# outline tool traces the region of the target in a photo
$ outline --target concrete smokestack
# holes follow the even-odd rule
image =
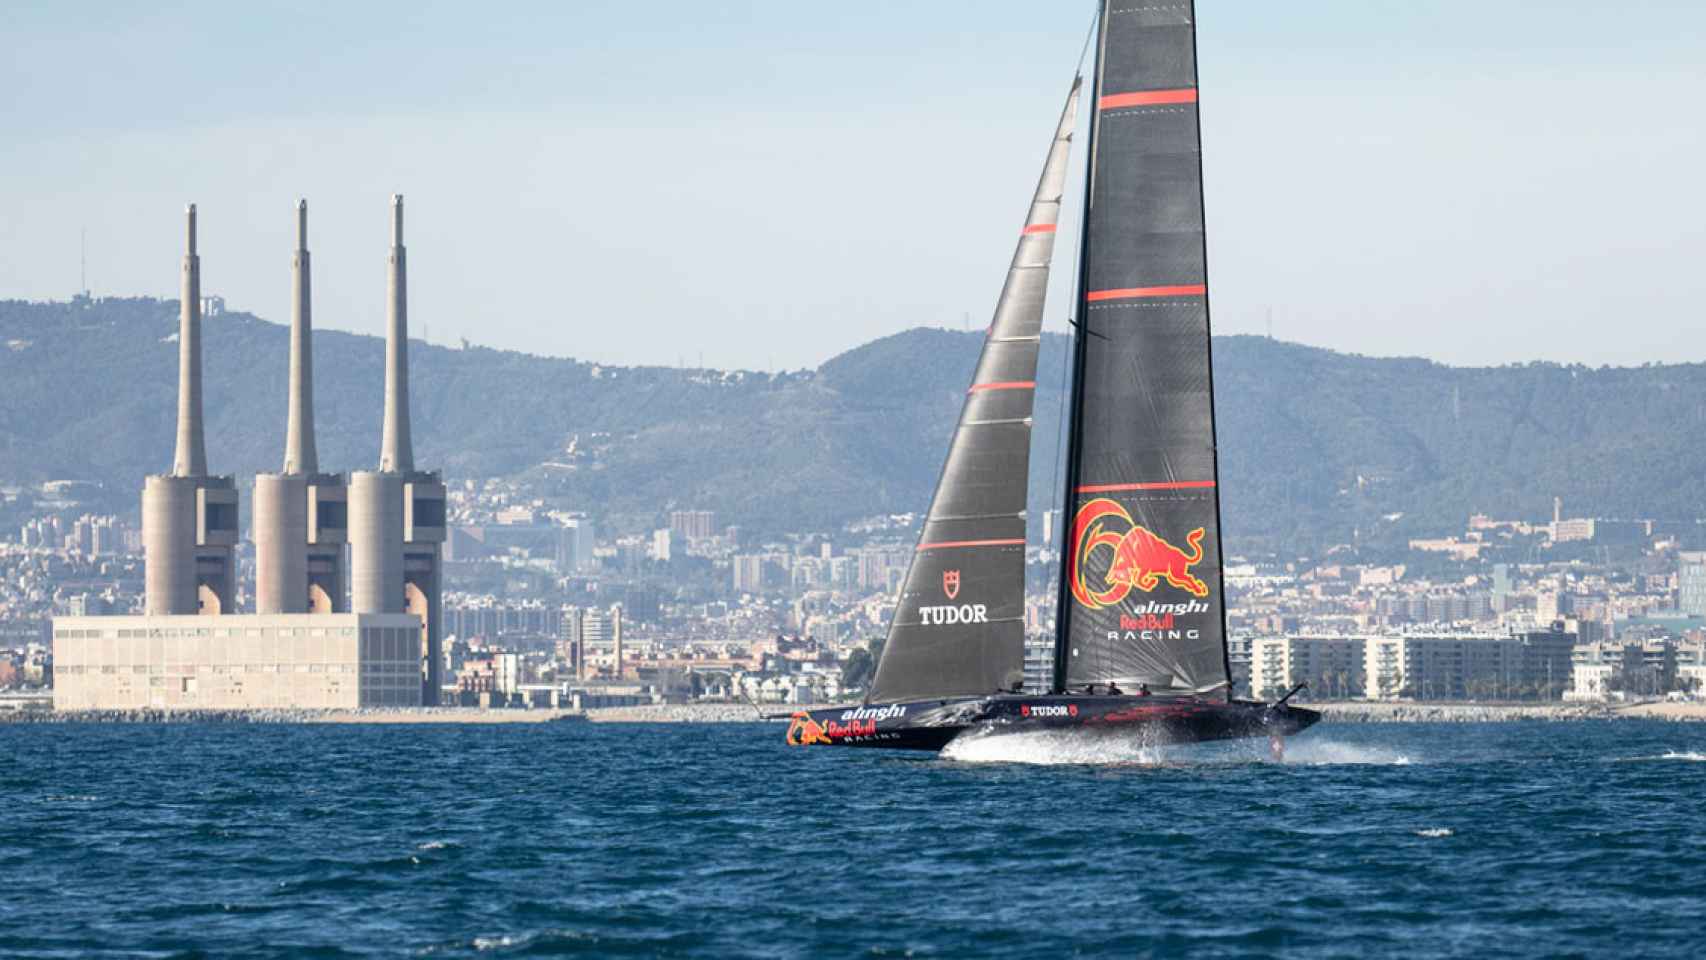
[[[393,198],[393,230],[388,289],[388,322],[385,381],[385,401],[380,472],[406,473],[414,470],[410,424],[407,345],[406,253],[403,241],[403,196],[397,193]]]
[[[202,410],[200,269],[196,243],[196,207],[192,202],[187,209],[186,253],[183,261],[180,312],[178,426],[172,475],[180,477],[201,477],[207,475]]]
[[[254,488],[253,523],[255,542],[256,612],[266,614],[308,612],[308,543],[310,538],[307,475],[317,472],[312,419],[310,322],[311,310],[309,255],[306,246],[306,200],[299,200],[296,210],[296,242],[292,260],[292,317],[290,334],[286,449],[282,474],[257,475]]]
[[[297,207],[297,239],[293,262],[293,289],[290,343],[288,415],[284,474],[317,474],[318,468],[314,426],[312,379],[310,258],[306,243],[307,213],[306,200],[299,200]]]
[[[411,443],[407,356],[406,276],[402,195],[393,196],[393,241],[390,259],[389,298],[382,453],[378,470],[352,474],[348,494],[351,605],[354,611],[407,613],[419,616],[422,627],[419,643],[422,665],[422,703],[437,704],[442,683],[442,545],[446,538],[446,488],[439,473],[416,471]]]
[[[196,208],[192,203],[186,210],[186,251],[183,265],[179,341],[180,371],[176,446],[171,474],[148,477],[144,486],[142,512],[145,561],[144,610],[150,614],[216,614],[232,612],[235,593],[234,547],[237,539],[238,495],[231,478],[208,476],[202,414],[200,269],[196,246]]]

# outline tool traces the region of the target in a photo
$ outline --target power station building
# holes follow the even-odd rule
[[[238,495],[234,479],[207,473],[202,406],[200,261],[196,248],[196,211],[189,206],[180,316],[177,440],[171,474],[147,477],[142,500],[146,592],[142,616],[56,617],[53,628],[55,707],[66,710],[328,708],[437,704],[442,683],[442,546],[446,528],[446,491],[440,474],[415,469],[410,431],[402,196],[393,196],[382,448],[378,469],[344,476],[321,472],[315,447],[312,386],[311,291],[306,202],[297,203],[285,455],[281,472],[257,476],[254,490],[255,613],[235,611]]]

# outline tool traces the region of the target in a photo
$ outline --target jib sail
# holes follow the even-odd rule
[[[1046,288],[1080,86],[1075,80],[1053,139],[917,547],[906,578],[868,700],[875,702],[986,694],[1015,688],[1023,679],[1025,512],[1035,379]]]
[[[1205,693],[1228,686],[1211,373],[1193,4],[1107,2],[1101,13],[1075,341],[1070,455],[1068,463],[1056,686],[1067,690],[1112,683],[1131,694],[1142,683],[1157,693]]]

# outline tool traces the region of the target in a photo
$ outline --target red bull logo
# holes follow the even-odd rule
[[[786,735],[786,743],[791,746],[807,746],[817,744],[828,744],[832,742],[821,725],[817,722],[806,711],[796,711],[791,716],[791,722]]]
[[[874,736],[877,732],[877,719],[873,716],[848,718],[857,711],[843,712],[843,723],[831,718],[821,723],[813,719],[807,711],[796,711],[791,716],[791,722],[785,738],[789,746],[808,746],[818,744],[831,744],[840,739]]]
[[[1205,529],[1199,526],[1185,536],[1189,553],[1132,520],[1128,512],[1114,500],[1099,497],[1084,504],[1077,512],[1074,524],[1074,548],[1071,587],[1076,602],[1095,610],[1121,603],[1133,589],[1153,593],[1163,582],[1199,598],[1208,597],[1209,586],[1190,569],[1202,561]],[[1094,552],[1103,548],[1112,552],[1103,585],[1087,583],[1085,571]]]

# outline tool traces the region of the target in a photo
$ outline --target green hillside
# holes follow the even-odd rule
[[[1695,438],[1706,418],[1706,365],[1594,369],[1543,364],[1469,369],[1410,359],[1371,359],[1252,337],[1218,338],[1215,351],[1225,516],[1233,545],[1311,548],[1360,536],[1386,539],[1457,524],[1473,511],[1541,519],[1559,494],[1576,515],[1691,518],[1702,515],[1706,458]],[[614,367],[479,348],[456,350],[411,343],[417,458],[453,480],[515,476],[551,499],[639,530],[670,507],[705,507],[755,531],[827,527],[851,518],[924,508],[981,339],[979,334],[920,328],[857,347],[813,370],[780,374]],[[119,503],[133,503],[142,475],[168,466],[175,429],[176,305],[168,300],[106,300],[91,304],[0,302],[0,483],[77,477],[107,484]],[[243,313],[226,313],[205,322],[205,388],[210,466],[242,477],[279,467],[284,430],[286,329]],[[319,451],[328,470],[371,467],[378,450],[383,348],[379,338],[317,330],[315,365]],[[1046,339],[1033,459],[1033,509],[1052,501],[1064,337]]]

